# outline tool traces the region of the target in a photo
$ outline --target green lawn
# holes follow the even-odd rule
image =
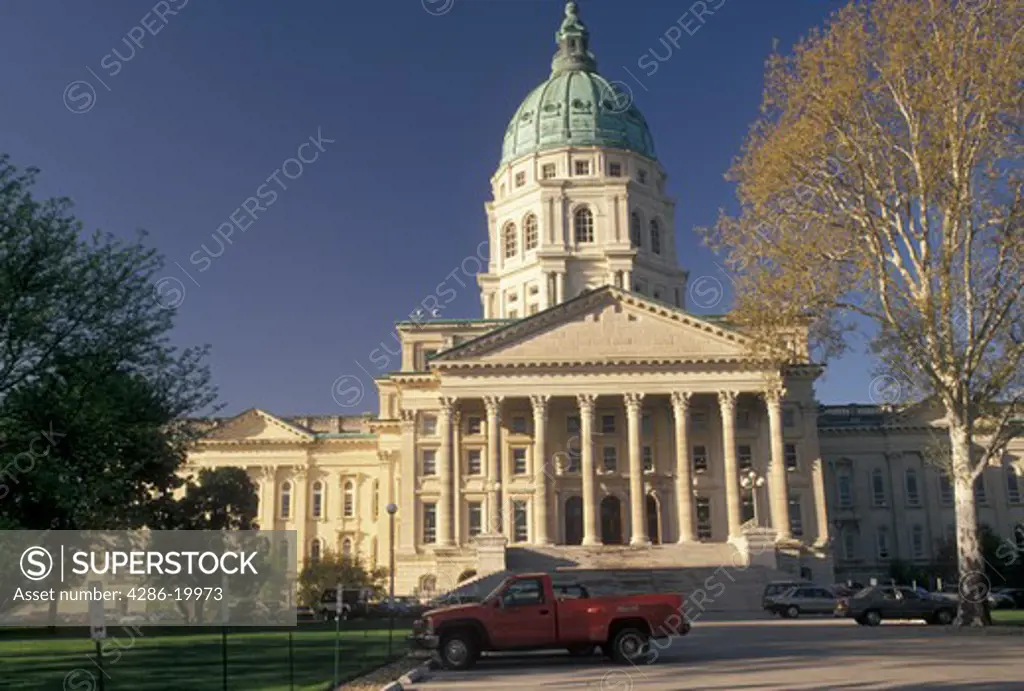
[[[994,610],[992,613],[993,623],[1001,625],[1007,625],[1024,626],[1024,610]]]
[[[140,633],[119,628],[110,628],[103,658],[106,691],[218,690],[222,688],[222,647],[220,633],[194,633],[185,628],[169,634],[166,628],[149,636],[143,627]],[[49,637],[43,632],[33,632],[33,637],[15,640],[0,636],[0,685],[5,689],[33,690],[96,691],[101,673],[95,662],[95,643],[83,637]],[[288,631],[256,632],[236,629],[228,635],[228,689],[243,691],[289,691]],[[296,628],[292,635],[295,690],[325,691],[333,675],[335,630],[321,624]],[[343,630],[340,646],[341,680],[352,679],[388,661],[388,633],[387,629]],[[406,652],[406,629],[394,630],[393,658]]]

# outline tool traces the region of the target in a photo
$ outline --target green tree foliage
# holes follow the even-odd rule
[[[355,590],[370,589],[376,596],[385,593],[385,582],[389,572],[384,568],[368,569],[359,559],[342,555],[328,549],[318,560],[308,560],[299,575],[299,602],[306,606],[315,606],[325,591],[335,589],[339,583],[347,590]]]

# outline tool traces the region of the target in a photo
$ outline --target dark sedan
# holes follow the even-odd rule
[[[911,587],[872,586],[862,590],[852,597],[840,600],[836,608],[836,615],[851,617],[860,625],[877,626],[885,619],[902,620],[923,620],[929,624],[947,625],[953,622],[956,614],[956,604],[947,599],[923,595]]]

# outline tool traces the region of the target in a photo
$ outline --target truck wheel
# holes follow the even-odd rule
[[[442,665],[446,670],[465,670],[471,668],[477,660],[478,652],[475,638],[471,633],[459,631],[443,636],[440,642],[439,653]]]
[[[647,633],[635,628],[623,628],[614,637],[611,643],[613,660],[621,664],[633,664],[639,662],[646,662],[647,655],[649,648],[648,644],[649,638]]]
[[[569,647],[568,648],[569,655],[575,657],[586,657],[592,655],[595,647],[593,644],[577,644]]]

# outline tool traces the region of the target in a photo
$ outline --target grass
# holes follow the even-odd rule
[[[94,642],[85,637],[47,636],[45,631],[34,631],[18,640],[0,636],[0,687],[25,691],[63,689],[71,691],[96,691],[102,675],[106,691],[160,691],[185,688],[196,691],[222,690],[222,641],[220,633],[196,633],[184,628],[171,632],[166,629],[148,635],[145,627],[138,630],[111,628],[104,644],[103,673],[98,666]],[[290,691],[288,630],[262,631],[234,629],[228,635],[228,688],[249,691]],[[292,631],[293,671],[296,691],[325,691],[333,676],[335,632],[329,625],[302,625]],[[339,657],[341,682],[360,676],[406,653],[406,629],[395,629],[392,658],[387,655],[388,629],[342,630]]]
[[[993,610],[992,615],[993,623],[1000,625],[1024,626],[1024,610]]]

